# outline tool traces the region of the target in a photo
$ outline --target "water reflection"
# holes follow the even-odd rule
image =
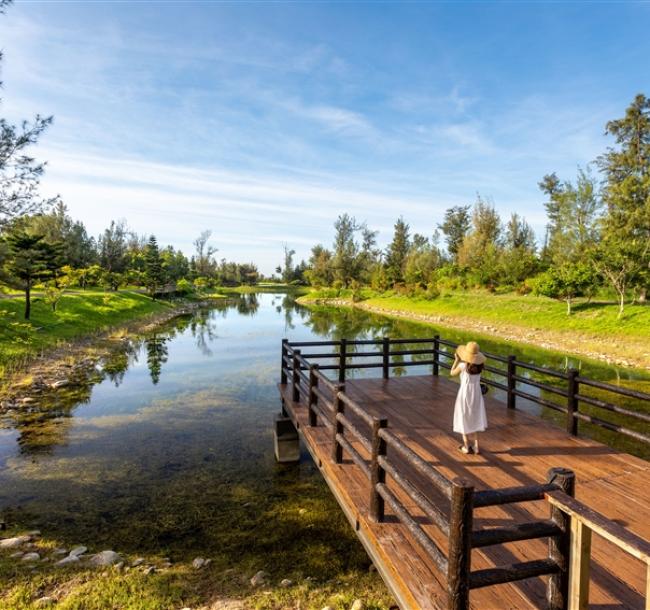
[[[167,342],[170,337],[161,336],[155,334],[145,340],[145,344],[147,356],[147,363],[152,382],[155,386],[159,382],[161,373],[162,365],[168,361],[168,353]]]

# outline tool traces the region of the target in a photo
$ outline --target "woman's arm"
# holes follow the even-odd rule
[[[454,362],[450,370],[450,374],[451,376],[455,376],[460,374],[462,370],[460,366],[462,362],[459,357],[456,353],[455,356]]]

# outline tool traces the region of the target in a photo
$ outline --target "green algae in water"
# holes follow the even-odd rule
[[[131,558],[143,555],[150,563],[170,558],[174,567],[147,580],[139,573],[99,575],[80,568],[65,571],[44,567],[35,574],[0,555],[0,588],[12,597],[0,598],[6,607],[29,608],[35,592],[59,591],[63,608],[100,608],[105,603],[127,608],[164,608],[205,603],[221,595],[247,599],[247,606],[259,608],[308,607],[348,607],[355,597],[365,597],[371,607],[386,608],[392,603],[377,574],[368,574],[370,562],[310,458],[305,453],[297,466],[277,466],[272,455],[271,417],[278,411],[279,348],[281,339],[337,338],[422,337],[436,332],[429,326],[381,317],[355,310],[319,308],[312,311],[296,305],[291,295],[248,295],[175,321],[147,335],[128,337],[100,367],[81,372],[71,385],[46,393],[37,403],[4,419],[0,433],[0,512],[15,530],[39,528],[52,546],[86,545],[93,551],[111,548]],[[560,369],[580,363],[549,352],[516,348],[481,339],[483,348]],[[252,590],[247,579],[258,570],[267,570],[274,585],[286,577],[297,583],[289,589],[274,588],[269,596]],[[587,362],[582,363],[584,373],[609,381],[616,375],[633,376]],[[188,564],[197,556],[213,560],[207,570],[193,571]],[[468,335],[444,330],[439,333],[455,341],[467,341]],[[378,371],[352,371],[353,376],[376,375]],[[405,374],[406,368],[395,366],[391,374]]]

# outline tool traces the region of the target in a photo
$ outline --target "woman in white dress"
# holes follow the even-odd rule
[[[460,375],[460,385],[455,404],[453,424],[453,431],[463,435],[463,444],[459,448],[464,454],[479,453],[478,432],[484,431],[487,427],[487,418],[480,384],[481,374],[486,358],[480,351],[477,342],[470,342],[465,345],[459,346],[455,354],[455,360],[450,372],[451,375]],[[472,448],[470,442],[470,435],[474,444]]]

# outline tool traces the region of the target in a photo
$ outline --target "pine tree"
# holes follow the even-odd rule
[[[410,247],[409,225],[404,220],[402,216],[395,222],[393,239],[387,250],[385,262],[387,275],[390,283],[393,284],[404,282],[404,276],[405,266]]]
[[[9,285],[25,292],[25,304],[24,319],[30,319],[31,311],[31,290],[35,283],[52,276],[53,272],[53,259],[56,255],[55,248],[45,243],[42,235],[31,235],[20,230],[16,230],[8,235],[6,239],[8,254],[8,259],[3,276],[4,281]]]
[[[163,285],[165,280],[161,257],[155,236],[151,235],[147,244],[145,254],[145,283],[150,294],[154,299],[156,294]]]

